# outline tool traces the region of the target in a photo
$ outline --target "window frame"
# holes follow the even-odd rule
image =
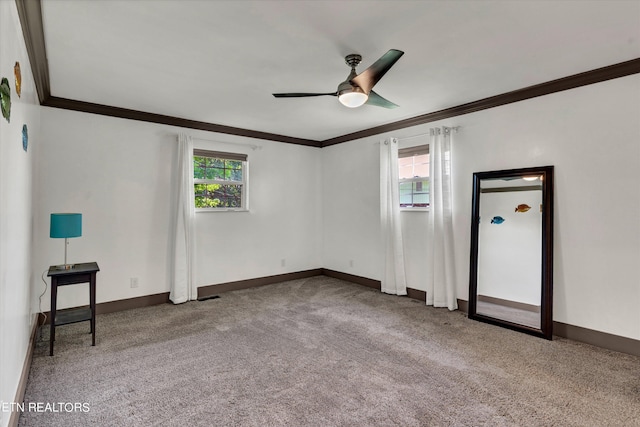
[[[430,185],[431,181],[430,176],[431,169],[430,168],[430,155],[429,158],[429,176],[417,176],[410,178],[400,178],[398,173],[398,191],[400,191],[400,185],[409,182],[413,183],[418,182],[427,181],[429,186],[429,203],[424,206],[402,206],[401,202],[399,207],[401,211],[429,211],[431,203],[431,190]],[[429,143],[416,146],[398,149],[398,163],[402,158],[413,157],[426,154],[429,155]]]
[[[193,173],[194,186],[193,191],[194,197],[193,203],[196,212],[245,212],[249,211],[248,201],[249,163],[247,154],[226,152],[201,149],[193,149],[192,162],[195,163],[195,157],[205,157],[215,159],[241,161],[242,180],[203,179],[195,177],[195,166]],[[196,207],[195,202],[196,191],[195,186],[199,184],[234,185],[241,185],[240,207]]]

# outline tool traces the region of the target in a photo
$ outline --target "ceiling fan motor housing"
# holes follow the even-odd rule
[[[345,57],[345,60],[346,64],[353,68],[354,68],[360,63],[362,59],[361,55],[355,54],[350,54]]]
[[[355,54],[350,54],[345,57],[345,63],[351,67],[351,71],[349,75],[346,80],[339,84],[337,91],[337,95],[339,96],[344,93],[356,92],[363,93],[365,92],[358,86],[350,82],[357,74],[355,68],[361,61],[362,59],[361,55]]]

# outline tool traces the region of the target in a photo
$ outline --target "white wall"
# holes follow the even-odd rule
[[[365,139],[336,145],[322,149],[322,171],[323,253],[322,257],[324,268],[375,279],[380,279],[380,264],[382,260],[380,228],[379,191],[380,184],[379,171],[379,146],[376,139]]]
[[[167,126],[49,108],[42,108],[43,139],[38,157],[37,208],[34,232],[36,245],[34,269],[38,275],[50,265],[62,263],[64,246],[62,239],[49,239],[49,215],[53,212],[81,212],[83,216],[83,236],[69,240],[69,262],[97,261],[101,270],[98,274],[97,303],[169,291],[169,247],[174,206],[172,202],[177,129]],[[250,182],[249,186],[250,212],[197,213],[196,222],[196,284],[202,286],[321,267],[319,239],[320,224],[319,165],[319,149],[188,130],[189,135],[220,142],[216,143],[196,140],[193,146],[228,151],[246,151],[249,155]],[[58,307],[62,308],[87,304],[86,285],[60,287]],[[230,142],[257,144],[262,148],[255,151]],[[49,310],[49,291],[43,297],[42,310]],[[42,292],[43,284],[38,278],[33,281],[36,292]],[[130,288],[131,277],[138,278],[139,288]]]
[[[30,304],[33,299],[30,285],[31,281],[32,223],[33,218],[32,199],[32,174],[35,152],[40,142],[40,109],[15,3],[11,1],[0,1],[0,77],[6,77],[10,82],[12,103],[10,123],[0,116],[0,402],[13,402],[15,397],[29,342],[31,327],[34,318],[30,310]],[[16,61],[20,62],[22,77],[21,98],[16,95],[13,67]],[[28,124],[29,147],[26,153],[22,147],[22,124]],[[7,426],[11,413],[0,411],[0,426]]]
[[[640,233],[640,191],[637,179],[640,163],[640,75],[625,77],[399,131],[323,148],[324,193],[323,254],[325,267],[379,280],[381,253],[379,244],[378,169],[378,154],[375,142],[388,136],[406,137],[425,133],[430,127],[460,125],[463,129],[454,135],[453,162],[455,254],[457,291],[459,299],[468,299],[469,254],[472,177],[473,172],[534,166],[555,165],[556,181],[555,189],[554,320],[560,322],[640,340]],[[413,241],[412,248],[405,246],[408,269],[419,269],[424,263],[426,249]],[[414,234],[425,235],[419,212],[402,213],[415,227]],[[330,172],[335,165],[345,168],[339,177]],[[355,257],[363,260],[350,270],[348,260]],[[410,280],[408,286],[424,290],[423,284]],[[406,222],[403,227],[406,237],[408,229]]]
[[[257,150],[239,147],[235,151],[248,153],[249,158],[249,212],[212,212],[198,213],[196,219],[197,243],[196,282],[201,285],[217,284],[241,280],[320,268],[322,267],[320,237],[321,226],[320,149],[263,141],[250,141],[263,147]],[[197,147],[225,151],[234,150],[234,146],[196,141]]]

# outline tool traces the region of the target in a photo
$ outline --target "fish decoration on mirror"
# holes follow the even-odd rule
[[[8,122],[10,122],[11,102],[10,86],[9,85],[8,79],[3,77],[0,83],[0,104],[2,115]]]
[[[503,217],[499,216],[494,216],[491,221],[491,224],[498,224],[496,225],[502,224],[505,220]]]
[[[23,149],[26,153],[27,152],[28,146],[28,129],[26,124],[24,124],[22,128],[22,141]]]
[[[21,97],[21,71],[19,62],[16,61],[15,65],[14,66],[15,86],[16,94],[17,92],[18,97]]]
[[[515,208],[515,212],[519,212],[522,213],[529,211],[531,208],[532,207],[526,204],[520,204]]]

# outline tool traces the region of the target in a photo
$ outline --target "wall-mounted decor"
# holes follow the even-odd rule
[[[16,94],[17,92],[18,97],[21,97],[21,73],[19,61],[18,63],[17,60],[14,66],[15,86]]]
[[[28,129],[26,124],[24,124],[22,128],[22,143],[24,151],[27,152],[28,144]]]
[[[526,204],[520,204],[515,208],[515,212],[519,212],[522,213],[529,211],[531,208],[532,207]]]
[[[9,123],[10,121],[11,102],[10,93],[10,89],[8,79],[3,77],[0,83],[0,104],[2,115]]]
[[[491,224],[498,224],[496,225],[502,224],[505,220],[503,217],[499,216],[494,216],[491,221]]]

